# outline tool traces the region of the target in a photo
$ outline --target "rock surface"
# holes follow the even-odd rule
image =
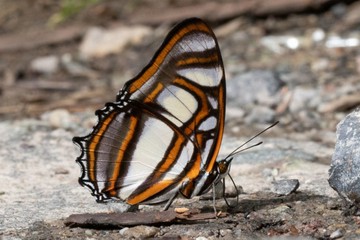
[[[360,152],[360,108],[356,109],[337,125],[337,139],[334,153],[332,159],[331,167],[329,171],[329,182],[332,188],[333,188],[338,192],[340,196],[358,207],[360,207]]]

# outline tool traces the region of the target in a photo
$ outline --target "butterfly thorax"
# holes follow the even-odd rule
[[[233,158],[226,158],[221,160],[217,162],[216,163],[216,170],[220,176],[221,180],[222,179],[228,174],[230,170],[231,162]]]
[[[215,185],[225,178],[228,174],[230,170],[231,162],[232,159],[225,159],[215,162],[212,172],[208,174],[208,175],[207,179],[199,193],[196,195],[201,195],[209,191],[213,185]]]

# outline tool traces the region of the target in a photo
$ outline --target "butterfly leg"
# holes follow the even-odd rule
[[[236,208],[238,206],[239,202],[239,191],[233,179],[229,173],[228,175],[232,182],[235,188],[236,192],[236,196],[237,200],[235,205],[234,206],[230,205],[230,204],[226,198],[225,193],[225,179],[223,179],[223,197],[226,203],[229,208]]]
[[[179,192],[177,191],[167,202],[164,208],[163,207],[163,211],[169,210],[168,209],[171,205],[174,200],[178,195]]]
[[[216,202],[216,190],[215,192],[216,188],[215,190],[215,185],[213,182],[212,186],[213,200],[213,207],[216,218],[217,216],[217,212],[215,204]]]

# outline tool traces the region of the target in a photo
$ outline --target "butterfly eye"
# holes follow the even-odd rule
[[[233,158],[227,158],[229,159],[224,159],[218,162],[218,172],[221,174],[219,175],[224,175],[228,174],[228,173],[230,169],[230,165]]]

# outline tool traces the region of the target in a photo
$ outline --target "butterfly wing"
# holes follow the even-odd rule
[[[90,188],[100,201],[114,196],[133,204],[145,202],[150,203],[163,201],[168,199],[180,190],[185,196],[190,197],[197,194],[203,186],[208,174],[212,172],[223,134],[225,107],[225,82],[223,65],[217,41],[211,29],[201,19],[188,19],[176,26],[169,34],[152,60],[137,77],[127,82],[118,95],[117,102],[108,105],[102,110],[98,111],[99,122],[89,136],[74,139],[84,150],[78,160],[82,165],[84,170],[80,182]]]

